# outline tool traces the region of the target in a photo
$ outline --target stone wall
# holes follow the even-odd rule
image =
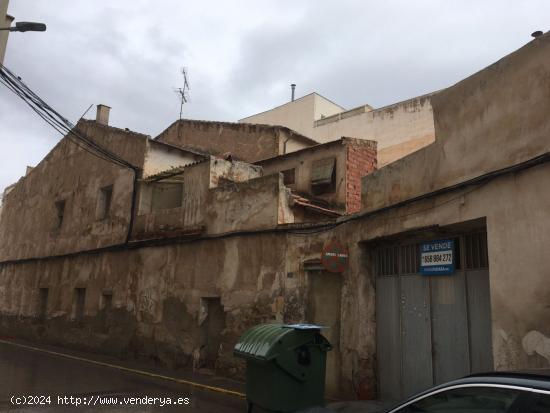
[[[316,144],[317,142],[298,134],[287,128],[281,127],[255,124],[220,122],[192,120],[181,120],[174,123],[159,135],[155,140],[171,144],[183,148],[188,148],[214,155],[231,154],[234,159],[249,162],[255,161],[279,155],[286,151],[295,150]]]

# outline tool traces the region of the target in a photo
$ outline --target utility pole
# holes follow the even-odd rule
[[[0,27],[9,27],[15,18],[7,14],[9,0],[0,0]],[[0,31],[0,64],[3,64],[5,54],[6,50],[9,33],[10,32],[6,30],[2,30],[4,31]]]

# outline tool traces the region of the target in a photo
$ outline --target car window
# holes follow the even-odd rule
[[[546,413],[550,412],[550,395],[539,395],[537,400],[536,401],[526,413]]]
[[[521,391],[511,389],[490,387],[464,387],[441,392],[424,398],[394,412],[397,413],[498,413],[505,413],[509,411],[513,403],[520,395]]]

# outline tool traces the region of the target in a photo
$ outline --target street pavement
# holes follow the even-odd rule
[[[197,387],[141,375],[129,372],[14,346],[0,342],[0,411],[19,412],[190,412],[229,412],[246,412],[246,404],[243,399],[235,396],[201,389]]]

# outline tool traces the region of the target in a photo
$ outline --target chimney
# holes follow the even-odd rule
[[[104,125],[108,125],[109,123],[109,119],[110,107],[102,104],[97,105],[96,122],[97,122]]]
[[[296,84],[291,84],[291,101],[294,101],[295,99],[295,90]]]

